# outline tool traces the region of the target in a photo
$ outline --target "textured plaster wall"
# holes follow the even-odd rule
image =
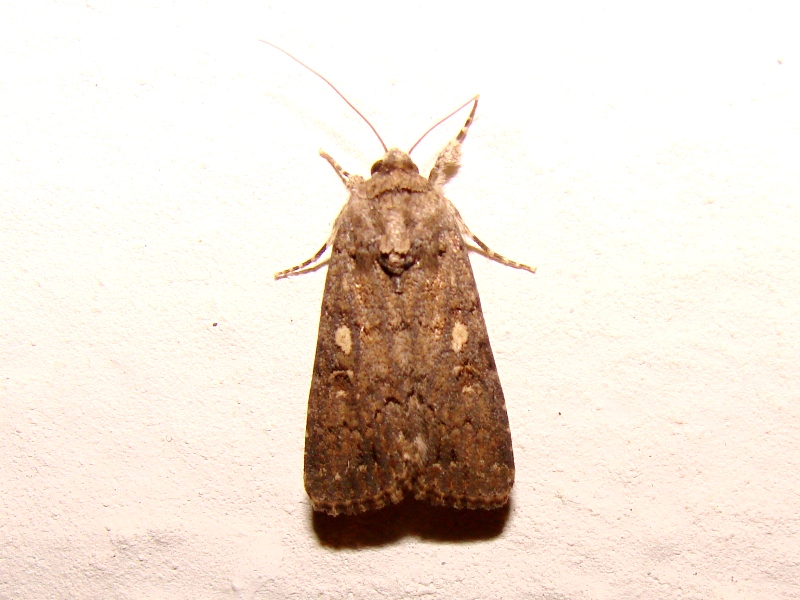
[[[798,3],[482,3],[139,2],[10,0],[0,4],[0,598],[303,598],[800,599],[800,38]],[[325,270],[275,283],[271,274],[308,258],[325,239],[346,193],[317,150],[322,146],[353,172],[366,174],[381,150],[369,131],[326,86],[276,51],[256,41],[260,36],[281,44],[333,80],[393,144],[406,148],[437,119],[480,91],[479,114],[466,143],[463,168],[447,189],[472,229],[497,251],[540,267],[534,276],[472,257],[507,402],[516,451],[517,479],[509,511],[461,513],[410,503],[359,519],[313,517],[301,483],[305,409]],[[414,156],[425,172],[464,116],[439,128]]]

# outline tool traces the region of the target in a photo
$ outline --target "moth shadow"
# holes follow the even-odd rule
[[[389,545],[406,536],[415,536],[428,540],[452,542],[467,542],[493,539],[502,533],[510,512],[510,503],[498,509],[484,510],[456,509],[431,505],[427,503],[408,498],[398,504],[353,516],[345,515],[334,517],[313,511],[312,524],[315,534],[323,545],[336,548],[359,548]]]

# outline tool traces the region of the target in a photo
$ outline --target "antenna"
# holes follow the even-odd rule
[[[383,148],[384,152],[388,152],[388,148],[375,128],[361,112],[326,78],[316,71],[301,61],[285,50],[274,44],[262,39],[258,40],[278,50],[317,76],[330,86],[365,122],[375,134]]]

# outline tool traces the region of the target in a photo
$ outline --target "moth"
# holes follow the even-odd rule
[[[429,176],[425,178],[407,153],[386,146],[370,123],[329,81],[275,45],[265,42],[299,62],[329,84],[369,125],[383,145],[385,156],[373,164],[369,178],[349,174],[324,152],[319,152],[335,170],[351,195],[335,222],[329,239],[311,259],[274,275],[277,280],[313,267],[330,248],[308,407],[305,441],[304,482],[314,510],[334,515],[358,513],[401,501],[407,493],[434,504],[473,509],[492,509],[506,505],[515,477],[512,443],[505,403],[468,255],[469,241],[492,259],[533,273],[536,269],[511,261],[493,252],[471,232],[452,203],[443,196],[443,184],[459,163],[461,147],[477,110],[478,95],[440,122],[472,103],[471,111],[463,128],[439,155]]]

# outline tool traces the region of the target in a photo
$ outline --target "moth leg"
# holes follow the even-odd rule
[[[454,140],[450,141],[438,156],[429,176],[429,181],[436,191],[442,194],[442,188],[448,179],[453,176],[459,167],[461,155],[461,145],[465,139],[469,129],[474,120],[477,108],[479,96],[476,96],[469,101],[473,103],[470,113],[464,125],[456,136]]]
[[[364,178],[358,175],[352,175],[341,167],[332,157],[322,150],[318,152],[333,168],[348,190],[352,193],[359,189],[360,185],[364,183]],[[337,217],[337,222],[334,227],[334,235],[338,225],[339,220]],[[330,240],[333,241],[333,233]],[[341,219],[341,213],[339,217]]]
[[[275,280],[280,279],[293,275],[317,262],[325,252],[332,244],[338,230],[341,214],[336,220],[332,231],[327,241],[314,256],[300,264],[285,270],[279,272],[274,275]],[[346,171],[329,155],[320,149],[320,155],[328,161],[342,181],[349,190],[364,180],[360,177],[352,176]]]
[[[328,154],[324,151],[320,149],[319,154],[331,165],[346,187],[350,187],[348,185],[351,175],[346,171]]]
[[[428,178],[429,182],[435,191],[440,195],[444,195],[443,188],[445,184],[457,171],[460,164],[461,154],[461,144],[454,140],[449,142],[445,148],[439,154]]]
[[[285,278],[294,274],[317,262],[327,249],[331,243],[333,236],[326,242],[314,256],[300,264],[279,272],[274,275],[274,279],[278,280],[279,279]]]
[[[464,139],[465,139],[469,129],[474,120],[479,99],[479,95],[477,95],[470,101],[473,102],[473,106],[467,119],[464,125],[456,136],[456,140],[459,144],[463,143]]]
[[[478,248],[478,251],[489,259],[510,267],[527,271],[532,273],[536,273],[537,268],[513,261],[497,253],[491,249],[469,230],[466,224],[458,214],[457,219],[463,236],[469,241],[474,243]]]

